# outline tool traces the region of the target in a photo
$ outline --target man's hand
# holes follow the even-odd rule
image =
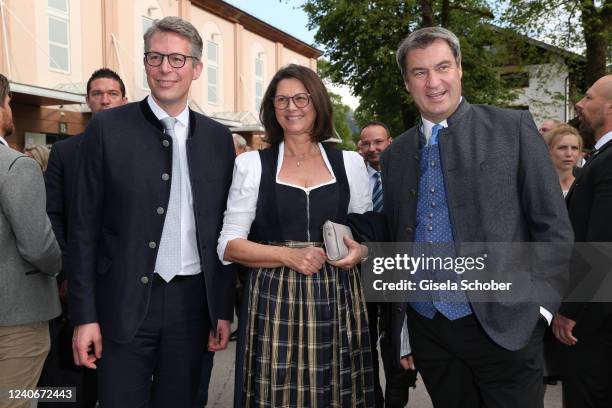
[[[72,345],[74,362],[78,366],[84,366],[91,369],[96,369],[97,367],[95,361],[102,357],[102,338],[99,323],[89,323],[75,326],[73,334]]]
[[[552,330],[556,338],[562,343],[571,346],[575,345],[577,343],[578,339],[574,337],[572,332],[576,322],[558,313],[554,317],[552,324]]]
[[[407,356],[400,359],[400,364],[404,370],[416,370],[416,365],[415,367],[414,359],[412,355]]]
[[[345,235],[343,236],[343,240],[348,249],[348,254],[343,258],[336,261],[327,261],[331,264],[342,269],[350,269],[361,262],[364,257],[367,256],[368,250],[366,246],[362,245]]]
[[[220,351],[226,349],[229,340],[230,332],[230,320],[218,320],[217,326],[216,330],[211,330],[209,337],[208,346],[208,350],[212,352]]]

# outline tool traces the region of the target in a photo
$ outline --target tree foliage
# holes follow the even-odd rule
[[[395,136],[414,124],[418,114],[405,87],[395,59],[395,53],[399,44],[409,32],[421,27],[442,22],[461,38],[464,96],[472,103],[504,104],[514,96],[500,79],[495,67],[497,61],[504,58],[501,45],[509,39],[502,33],[493,37],[487,22],[492,16],[484,0],[451,1],[447,0],[308,0],[303,7],[309,17],[309,28],[317,28],[316,42],[325,47],[330,63],[328,71],[329,77],[334,82],[347,85],[360,97],[360,105],[354,114],[359,124],[372,120],[379,120],[387,124]]]
[[[328,91],[332,105],[333,115],[333,123],[335,131],[342,141],[341,147],[346,150],[354,150],[356,146],[354,141],[355,137],[353,134],[349,125],[349,118],[352,114],[351,108],[343,103],[341,96],[330,91]],[[330,65],[328,61],[324,59],[319,59],[317,62],[317,72],[324,82],[330,82]]]
[[[501,22],[516,31],[532,37],[541,38],[552,44],[562,48],[580,51],[584,50],[586,55],[586,63],[584,69],[584,78],[587,87],[606,73],[606,65],[611,62],[612,30],[612,1],[608,0],[599,1],[591,0],[506,0],[498,4]]]
[[[338,135],[342,140],[342,147],[349,150],[354,150],[355,144],[353,141],[353,135],[348,124],[348,117],[350,113],[350,107],[342,103],[341,96],[329,91],[329,93],[333,110],[333,122],[335,130]]]

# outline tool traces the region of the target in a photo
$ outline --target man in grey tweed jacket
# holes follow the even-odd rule
[[[10,148],[4,138],[13,133],[12,114],[9,104],[10,98],[8,80],[0,73],[0,175],[0,405],[4,404],[6,396],[1,394],[9,389],[29,389],[35,387],[49,348],[48,321],[61,313],[55,278],[61,267],[60,250],[45,210],[45,191],[42,172],[35,161]],[[28,406],[30,401],[22,400],[9,406],[14,407]]]

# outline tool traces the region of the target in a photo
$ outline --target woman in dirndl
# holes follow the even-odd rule
[[[331,101],[320,78],[309,68],[291,64],[276,72],[263,98],[260,115],[272,148],[242,154],[237,158],[218,248],[219,257],[225,264],[236,262],[250,267],[241,314],[236,364],[235,407],[374,407],[372,360],[366,310],[357,265],[367,254],[367,247],[345,237],[349,254],[336,262],[329,261],[323,248],[322,225],[327,220],[346,224],[347,214],[372,210],[371,195],[364,160],[355,152],[344,152],[322,143],[333,134]]]

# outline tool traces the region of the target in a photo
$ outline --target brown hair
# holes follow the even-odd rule
[[[313,141],[321,142],[333,136],[332,108],[331,101],[324,84],[316,73],[309,68],[295,64],[289,64],[278,71],[272,79],[263,97],[260,112],[260,120],[264,126],[267,136],[267,141],[272,145],[278,145],[284,138],[284,132],[277,120],[273,99],[276,94],[277,87],[279,82],[284,79],[293,78],[298,80],[303,84],[310,96],[312,105],[316,112],[316,117],[313,126],[311,136]]]
[[[5,101],[6,97],[11,95],[10,94],[9,82],[8,80],[4,75],[0,74],[0,105],[3,106]]]
[[[579,146],[579,151],[582,151],[583,147],[583,140],[580,134],[577,129],[570,125],[565,123],[561,123],[549,131],[544,134],[543,137],[550,149],[556,144],[557,140],[563,136],[568,135],[573,135],[577,138]]]

